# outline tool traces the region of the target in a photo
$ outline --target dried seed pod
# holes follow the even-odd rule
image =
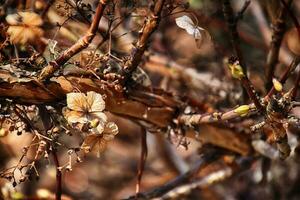
[[[26,132],[26,125],[25,123],[21,121],[17,121],[14,126],[13,124],[12,127],[12,133],[15,134],[20,135]]]

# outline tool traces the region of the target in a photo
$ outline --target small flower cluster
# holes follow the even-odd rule
[[[116,124],[112,122],[107,122],[107,117],[104,112],[105,107],[105,103],[102,97],[102,95],[92,91],[86,93],[86,95],[82,93],[67,93],[67,106],[63,110],[63,114],[70,125],[78,124],[85,128],[81,129],[89,133],[85,138],[81,148],[85,153],[92,152],[90,151],[96,152],[98,156],[104,151],[109,141],[113,140],[114,136],[118,133],[118,128]]]

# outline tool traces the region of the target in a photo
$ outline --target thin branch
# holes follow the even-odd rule
[[[56,200],[61,200],[62,190],[62,174],[60,169],[59,168],[60,165],[59,164],[58,156],[57,156],[55,148],[54,150],[53,148],[52,153],[53,157],[56,168]]]
[[[242,52],[240,46],[240,40],[239,35],[237,29],[237,24],[239,17],[240,19],[242,15],[245,11],[249,4],[249,3],[250,2],[246,1],[242,9],[237,16],[235,15],[230,3],[230,0],[223,0],[223,9],[224,15],[227,21],[228,26],[231,34],[231,41],[234,48],[235,54],[236,54],[241,65],[246,75],[247,71],[247,67],[245,62],[243,58]]]
[[[181,185],[188,183],[192,177],[194,177],[199,171],[201,169],[206,166],[220,156],[220,154],[218,154],[214,151],[203,155],[200,159],[190,170],[183,174],[170,181],[164,185],[151,191],[141,194],[141,193],[136,196],[132,196],[126,199],[128,200],[141,199],[151,199],[157,197],[159,197],[165,194],[174,188],[175,188]]]
[[[55,1],[56,0],[48,0],[47,4],[46,2],[46,7],[44,9],[41,14],[41,16],[43,19],[46,15],[48,11]]]
[[[299,38],[300,36],[300,25],[298,21],[296,16],[294,14],[290,8],[290,5],[288,4],[283,0],[281,0],[281,2],[284,6],[293,22],[297,30]],[[289,0],[291,1],[293,0]]]
[[[272,81],[277,63],[278,63],[279,53],[284,34],[286,30],[286,24],[285,20],[286,16],[286,13],[284,8],[282,8],[278,16],[274,25],[273,26],[272,39],[270,49],[267,56],[266,66],[265,70],[266,80],[266,88],[267,90],[271,89],[272,85]],[[292,1],[293,0],[289,0],[288,4],[290,5]]]
[[[180,123],[184,124],[188,126],[194,125],[198,125],[204,123],[212,123],[217,122],[224,121],[240,117],[241,115],[232,110],[222,113],[220,112],[215,112],[211,114],[191,114],[193,115],[183,114],[178,117],[179,124]],[[249,107],[249,111],[248,115],[256,112],[256,108],[254,104],[250,104]]]
[[[260,102],[259,98],[260,98],[257,94],[252,84],[246,75],[243,77],[242,77],[240,81],[241,81],[242,85],[246,91],[248,95],[255,105],[258,110],[263,113],[265,109],[264,108]]]
[[[48,78],[57,70],[63,65],[72,57],[79,52],[88,46],[91,42],[95,36],[98,29],[99,24],[100,20],[103,15],[105,7],[107,3],[107,0],[101,0],[98,4],[94,18],[89,29],[85,35],[81,38],[72,46],[61,54],[58,58],[53,61],[50,62],[49,65],[44,68],[41,73],[39,77],[39,80],[43,80]]]
[[[300,71],[299,69],[298,73],[294,86],[292,89],[291,99],[294,100],[295,100],[295,99],[297,96],[298,87],[300,82]],[[299,56],[298,58],[297,56],[298,60],[300,60]],[[299,65],[299,62],[298,63]]]
[[[154,199],[157,200],[176,199],[177,196],[177,198],[184,194],[187,194],[193,190],[199,188],[203,188],[211,186],[213,184],[219,183],[219,182],[223,181],[233,175],[233,169],[229,167],[224,167],[226,168],[215,171],[200,179],[193,181],[193,182],[182,185],[173,189],[161,197]]]
[[[235,57],[231,57],[228,62],[229,66],[229,68],[232,68],[233,72],[236,70],[240,71],[241,75],[238,77],[234,77],[236,78],[240,81],[243,87],[247,93],[249,97],[253,102],[258,110],[262,113],[264,113],[265,110],[260,101],[260,98],[254,88],[252,83],[251,82],[248,78],[246,73],[240,69],[240,62]],[[234,74],[231,75],[235,76]]]
[[[279,80],[282,85],[284,85],[286,81],[291,74],[292,73],[293,73],[298,65],[299,65],[300,61],[300,57],[296,56],[298,57],[295,57],[293,61],[291,63],[286,69],[282,76],[281,76],[280,80]],[[274,86],[273,85],[269,92],[266,96],[265,98],[266,100],[268,99],[274,94],[275,90]]]
[[[245,2],[243,6],[239,12],[237,13],[236,17],[237,19],[241,19],[243,16],[243,15],[247,9],[251,2],[252,1],[249,0],[245,1]]]
[[[145,128],[144,127],[140,127],[142,128],[141,139],[141,154],[138,169],[137,180],[136,189],[136,193],[137,195],[140,191],[140,187],[142,176],[143,174],[146,161],[148,152],[147,143],[147,132]]]
[[[249,6],[250,2],[246,1],[242,9],[238,14],[239,15],[235,15],[230,3],[230,0],[223,0],[223,9],[224,15],[227,21],[228,26],[231,34],[231,41],[235,51],[235,55],[236,55],[245,75],[241,80],[241,82],[248,95],[250,98],[254,103],[259,111],[263,112],[264,111],[263,107],[260,102],[250,81],[247,77],[247,68],[246,63],[243,57],[242,51],[240,47],[240,40],[239,35],[237,29],[237,23],[238,21],[246,10],[247,7]]]
[[[150,17],[145,22],[140,35],[137,42],[132,50],[131,55],[131,59],[125,64],[124,69],[125,80],[129,77],[132,72],[137,68],[141,61],[144,53],[147,48],[148,42],[149,39],[152,34],[157,28],[159,24],[161,18],[161,14],[165,0],[157,0],[155,4],[152,12]]]

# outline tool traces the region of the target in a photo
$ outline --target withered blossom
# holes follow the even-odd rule
[[[103,133],[104,127],[107,121],[107,118],[103,111],[105,108],[105,103],[101,95],[95,92],[91,91],[86,93],[86,95],[82,93],[68,93],[67,96],[67,107],[64,108],[63,111],[64,116],[70,124],[76,123],[85,124],[96,121],[94,120],[96,119],[98,124],[94,126],[99,133]]]
[[[113,140],[115,135],[118,134],[118,128],[116,124],[112,122],[108,122],[105,126],[105,127],[102,133],[96,133],[90,134],[87,136],[86,137],[82,145],[81,144],[81,149],[86,153],[93,152],[97,153],[98,158],[99,157],[101,153],[105,150],[109,141]]]
[[[10,41],[15,44],[25,44],[29,42],[33,42],[37,41],[37,39],[43,36],[44,32],[40,27],[43,23],[41,17],[37,14],[33,12],[20,12],[6,16],[6,20],[9,25],[8,29],[7,31],[10,37]]]

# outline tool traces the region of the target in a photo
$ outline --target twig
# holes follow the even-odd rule
[[[53,61],[50,62],[49,65],[44,68],[41,73],[39,77],[39,80],[43,80],[48,78],[57,70],[64,64],[73,56],[85,48],[90,44],[94,37],[98,29],[98,27],[101,17],[103,16],[104,10],[108,0],[100,0],[98,4],[94,18],[89,29],[85,35],[81,38],[75,44],[65,51],[57,58]]]
[[[242,52],[239,43],[240,45],[240,40],[239,35],[237,31],[237,23],[239,18],[241,18],[242,14],[243,14],[250,3],[249,1],[246,1],[242,9],[239,13],[238,15],[235,15],[230,3],[230,0],[223,0],[223,10],[231,35],[231,41],[234,48],[235,54],[236,54],[241,65],[246,75],[247,71],[247,67],[245,62],[243,58]]]
[[[299,65],[300,61],[300,57],[295,57],[291,64],[288,66],[280,79],[280,83],[283,85],[284,85],[286,81],[291,74],[296,68]],[[265,99],[269,99],[273,94],[275,91],[275,89],[273,85],[269,92],[265,98]]]
[[[50,8],[55,1],[56,0],[48,0],[48,1],[45,8],[44,9],[41,14],[41,17],[44,18]]]
[[[272,33],[269,27],[269,22],[267,22],[266,18],[263,11],[261,7],[261,4],[257,1],[259,0],[252,0],[251,6],[250,6],[252,13],[256,20],[259,28],[262,35],[263,39],[265,45],[268,46],[271,44],[271,37]],[[292,61],[293,58],[292,57],[290,53],[288,52],[286,48],[282,47],[281,48],[279,55],[279,61],[285,64],[285,65],[289,65]]]
[[[247,9],[251,2],[252,1],[249,0],[245,1],[245,2],[243,6],[239,12],[237,13],[236,17],[237,19],[241,19],[243,16],[243,15]]]
[[[157,0],[155,4],[152,12],[150,17],[145,22],[140,35],[137,42],[132,50],[131,55],[131,60],[127,61],[124,67],[124,72],[125,80],[129,77],[132,72],[137,68],[141,61],[144,53],[147,48],[149,38],[156,29],[158,27],[161,17],[161,13],[165,0]]]
[[[293,22],[296,28],[298,33],[298,37],[300,37],[300,25],[298,21],[296,16],[295,16],[290,8],[290,4],[288,4],[283,0],[281,0],[281,2],[284,6]],[[292,0],[290,0],[291,3]]]
[[[260,102],[259,97],[254,89],[253,85],[252,84],[246,75],[243,77],[242,77],[240,81],[241,81],[242,85],[246,91],[248,95],[253,102],[256,107],[259,111],[263,113],[264,112],[264,108]]]
[[[242,51],[239,44],[240,44],[240,40],[239,35],[237,29],[237,23],[238,21],[246,10],[250,3],[249,1],[246,1],[243,7],[240,12],[236,16],[234,13],[230,3],[230,0],[223,0],[223,10],[231,35],[231,41],[235,51],[235,53],[238,59],[238,61],[242,68],[245,75],[241,80],[240,80],[244,88],[244,93],[245,95],[245,89],[250,98],[254,103],[259,111],[263,112],[264,111],[263,107],[260,102],[259,99],[255,93],[255,90],[253,90],[253,87],[250,81],[247,77],[247,66],[245,61],[243,57]]]
[[[285,23],[286,14],[285,9],[282,8],[278,16],[273,28],[271,45],[267,57],[265,72],[266,78],[266,88],[267,90],[271,89],[272,85],[272,79],[274,75],[276,65],[278,62],[279,52],[283,38],[284,34],[286,30],[286,21]],[[292,1],[293,0],[289,0],[288,5],[289,3],[289,6]]]
[[[128,198],[126,199],[128,200],[141,199],[150,199],[162,196],[174,188],[175,188],[181,185],[188,183],[192,177],[194,177],[199,171],[201,169],[213,161],[221,155],[213,151],[202,156],[200,159],[190,170],[183,174],[170,181],[164,185],[151,191],[142,194],[138,194],[138,196],[132,196]]]
[[[234,110],[230,110],[230,111],[223,113],[219,112],[215,112],[211,114],[194,114],[190,115],[186,114],[180,115],[178,118],[179,123],[182,123],[188,126],[194,125],[198,125],[204,123],[211,123],[229,120],[232,119],[239,117],[240,117],[240,114],[236,113]],[[254,113],[256,110],[256,108],[254,104],[250,104],[249,107],[249,112],[248,114]]]
[[[136,190],[136,196],[140,191],[140,187],[142,176],[143,174],[146,161],[148,152],[147,143],[147,133],[145,128],[143,127],[142,126],[141,143],[141,154],[138,169],[137,179]]]
[[[295,100],[295,99],[297,95],[298,88],[300,81],[300,71],[299,69],[298,73],[295,83],[292,89],[291,99],[294,100]],[[298,60],[300,60],[299,56],[298,58],[297,56]],[[299,65],[299,62],[298,63]]]
[[[60,165],[59,164],[58,156],[57,156],[55,148],[54,150],[53,148],[52,153],[53,157],[56,168],[56,200],[61,200],[62,190],[62,174],[60,169],[59,168]]]
[[[172,199],[176,199],[176,197],[180,197],[180,195],[186,194],[190,192],[195,189],[200,188],[198,187],[204,188],[202,187],[207,187],[215,183],[223,181],[233,175],[233,171],[230,167],[226,167],[226,168],[218,170],[209,174],[203,178],[200,179],[192,182],[193,183],[188,183],[175,188],[170,191],[166,194],[159,198],[155,198],[154,200],[161,200]]]

